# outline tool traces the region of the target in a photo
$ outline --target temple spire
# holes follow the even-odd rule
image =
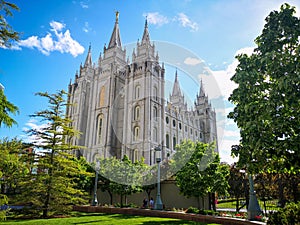
[[[199,97],[204,97],[205,96],[205,92],[202,78],[201,80],[201,84],[199,93]]]
[[[120,12],[116,11],[116,16],[114,28],[112,33],[108,47],[109,48],[116,47],[114,46],[121,47],[122,47],[121,42],[119,27],[119,22],[118,24],[119,18],[119,13]]]
[[[150,43],[150,37],[148,29],[148,26],[147,17],[146,17],[144,30],[142,40],[142,44],[147,43],[151,44]]]
[[[90,43],[88,52],[84,65],[84,67],[92,66],[92,62],[91,51],[91,43]]]
[[[175,74],[175,79],[173,87],[172,96],[181,96],[181,91],[180,86],[178,80],[177,68]]]

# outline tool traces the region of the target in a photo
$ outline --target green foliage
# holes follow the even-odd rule
[[[3,90],[0,90],[0,128],[3,124],[4,125],[8,127],[12,127],[12,125],[17,124],[15,120],[9,116],[10,113],[14,115],[16,115],[19,111],[18,112],[18,107],[9,102],[4,94]]]
[[[8,199],[6,195],[2,194],[0,194],[0,207],[4,205],[8,204]],[[1,210],[0,211],[0,221],[5,220],[6,218],[6,216],[7,210],[3,209]],[[3,176],[0,170],[0,177],[2,177]],[[0,186],[1,187],[3,185],[1,181]]]
[[[296,203],[290,203],[285,206],[285,207],[275,212],[270,213],[269,218],[267,222],[267,225],[298,225],[300,222],[300,202]]]
[[[186,211],[186,213],[191,213],[198,214],[199,213],[199,209],[194,207],[189,207]]]
[[[198,198],[203,197],[212,192],[217,192],[222,195],[225,195],[228,187],[228,183],[226,179],[228,174],[228,170],[227,166],[220,165],[220,159],[218,154],[214,152],[215,146],[214,144],[205,144],[201,142],[184,141],[183,143],[178,146],[174,155],[172,163],[172,168],[179,169],[179,165],[183,167],[176,173],[176,183],[180,190],[183,195],[187,197],[194,197]],[[184,164],[182,160],[186,160],[189,154],[190,156],[188,161]]]
[[[299,118],[300,110],[300,70],[299,63],[300,45],[299,41],[300,31],[300,19],[294,16],[295,8],[284,3],[279,11],[272,11],[267,18],[262,34],[256,40],[257,47],[252,55],[248,56],[244,54],[237,56],[239,63],[235,75],[230,79],[238,85],[229,98],[229,101],[236,105],[233,111],[229,113],[228,117],[234,120],[240,129],[241,139],[240,144],[232,147],[232,154],[239,157],[238,165],[241,167],[247,166],[249,173],[257,173],[268,168],[269,171],[280,171],[293,173],[297,173],[300,169],[299,165],[300,159],[299,149],[300,137],[300,122]]]
[[[88,194],[83,191],[84,186],[81,182],[83,176],[90,177],[91,173],[87,172],[87,167],[85,162],[83,163],[82,159],[76,159],[72,153],[80,146],[73,146],[65,141],[79,134],[79,133],[70,126],[71,120],[65,116],[65,107],[68,105],[65,100],[66,93],[62,90],[55,94],[41,93],[37,93],[37,95],[48,99],[49,104],[49,108],[35,113],[32,117],[38,117],[46,124],[40,129],[34,128],[28,131],[30,135],[34,136],[36,141],[33,143],[36,149],[34,156],[35,161],[33,165],[34,169],[31,173],[26,176],[19,182],[21,187],[21,197],[25,202],[29,202],[33,205],[30,209],[37,213],[42,211],[43,217],[47,217],[51,215],[65,214],[72,210],[72,205],[77,204],[83,204],[87,203]]]
[[[144,180],[144,176],[150,168],[144,163],[143,159],[134,163],[131,162],[126,155],[122,160],[117,159],[113,157],[109,158],[99,158],[100,165],[99,172],[101,184],[100,187],[102,191],[106,191],[110,194],[111,198],[113,193],[117,194],[121,196],[121,205],[123,205],[122,198],[125,195],[125,205],[126,203],[126,196],[130,195],[133,193],[141,192]],[[111,201],[112,204],[112,198]]]
[[[8,1],[1,0],[0,3],[0,47],[11,47],[11,42],[14,41],[18,41],[19,39],[19,33],[13,30],[11,26],[8,23],[6,18],[9,17],[13,17],[12,10],[19,10],[19,8],[15,4],[7,2]]]
[[[199,210],[199,214],[204,215],[216,215],[217,213],[213,210]]]

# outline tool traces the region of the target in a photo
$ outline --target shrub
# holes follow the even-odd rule
[[[217,214],[215,211],[211,210],[201,210],[200,209],[199,214],[204,215],[213,215]]]
[[[186,212],[187,213],[193,213],[198,214],[199,213],[199,209],[198,209],[194,207],[189,207]]]
[[[298,203],[291,203],[287,204],[284,208],[280,209],[276,212],[270,213],[267,225],[298,225],[300,222],[300,202]]]

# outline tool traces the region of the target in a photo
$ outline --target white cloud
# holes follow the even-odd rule
[[[194,65],[192,66],[199,64],[203,62],[203,61],[197,58],[187,57],[184,61],[185,64],[190,65]]]
[[[144,13],[143,16],[148,18],[147,19],[147,20],[149,24],[153,24],[159,26],[169,23],[169,22],[168,18],[162,15],[157,12],[147,12],[149,13]]]
[[[43,124],[38,124],[38,121],[34,119],[30,119],[25,125],[26,127],[23,128],[24,133],[25,132],[27,132],[32,129],[34,130],[41,131],[42,131],[42,129],[47,127],[48,125],[47,123]],[[40,145],[44,144],[43,143],[43,139],[42,139],[37,135],[30,135],[32,136],[26,135],[22,135],[22,137],[21,138],[25,141],[23,142],[30,143],[34,143]]]
[[[51,28],[52,27],[55,32],[60,31],[65,27],[65,24],[59,22],[53,21],[51,21],[50,24]]]
[[[201,74],[199,75],[205,85],[209,87],[210,88],[205,88],[210,98],[215,98],[222,97],[228,99],[228,98],[232,92],[237,86],[234,82],[230,80],[231,78],[235,73],[235,71],[239,63],[237,59],[234,59],[232,63],[228,65],[226,69],[225,70],[221,70],[215,71],[209,69],[208,67],[206,68],[207,74]],[[235,56],[244,53],[250,55],[253,53],[254,49],[253,47],[245,47],[247,48],[238,49],[240,50],[236,51]],[[218,86],[217,88],[216,86],[216,82]]]
[[[89,23],[87,22],[86,21],[83,28],[82,28],[84,32],[88,33],[91,29],[89,26]]]
[[[208,95],[210,99],[215,98],[223,98],[225,102],[233,91],[238,85],[234,83],[230,79],[234,74],[239,62],[237,59],[234,59],[231,64],[229,64],[225,70],[213,71],[207,67],[205,73],[198,76],[203,80],[205,90]],[[234,109],[231,107],[226,108],[218,108],[214,111],[219,114],[220,118],[217,123],[218,136],[220,157],[221,157],[221,161],[226,162],[230,164],[238,160],[236,158],[231,158],[231,146],[239,144],[240,136],[239,130],[233,120],[227,118],[228,113]],[[235,56],[243,53],[249,55],[253,54],[254,48],[252,47],[246,47],[236,51]]]
[[[189,27],[191,30],[192,31],[197,31],[198,29],[199,28],[197,23],[192,21],[188,18],[188,16],[183,13],[179,13],[177,17],[176,16],[176,20],[178,20],[181,26],[185,27]]]
[[[50,29],[54,34],[49,33],[44,37],[32,36],[24,40],[20,40],[19,44],[18,42],[19,47],[37,48],[39,51],[46,55],[48,55],[53,51],[58,51],[62,53],[69,53],[74,57],[84,52],[84,48],[77,41],[72,38],[69,30],[66,30],[63,34],[63,29],[64,29],[66,25],[62,23],[54,21],[51,21],[50,24],[51,29]]]
[[[80,5],[83,9],[85,9],[89,8],[88,4],[82,1],[81,0]]]

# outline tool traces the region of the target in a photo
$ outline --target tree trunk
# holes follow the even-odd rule
[[[216,213],[216,199],[215,192],[213,192],[212,195],[212,203],[213,209]]]
[[[237,197],[236,202],[236,211],[238,214],[239,210],[239,197]]]
[[[110,205],[113,205],[113,197],[112,192],[108,191],[108,192],[110,196]]]
[[[123,196],[124,195],[120,194],[120,200],[121,208],[123,208]]]
[[[212,204],[212,195],[211,197],[212,193],[209,192],[208,194],[209,200],[208,199],[209,205],[209,210],[213,209],[212,208],[211,206]]]
[[[198,208],[200,211],[200,197],[198,196],[197,198]]]

